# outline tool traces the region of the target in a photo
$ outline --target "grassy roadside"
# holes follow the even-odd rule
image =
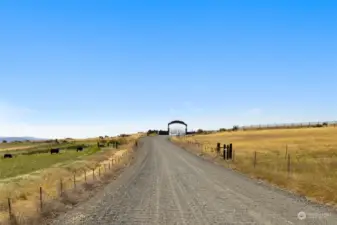
[[[40,154],[29,156],[30,162],[19,161],[17,165],[21,163],[25,165],[34,167],[35,164],[42,164],[47,165],[37,170],[32,168],[32,172],[23,174],[16,176],[6,176],[7,178],[0,180],[0,224],[10,224],[8,220],[9,211],[7,199],[11,198],[12,218],[12,224],[40,224],[41,220],[47,218],[55,216],[53,213],[59,213],[72,206],[87,199],[99,188],[109,181],[124,167],[129,163],[133,156],[133,149],[134,141],[139,137],[133,138],[133,137],[117,149],[107,147],[99,151],[93,147],[89,150],[82,152],[70,151],[60,155]],[[40,203],[40,199],[39,188],[42,187],[43,205],[43,210],[39,209]],[[62,195],[60,194],[61,182],[62,184]],[[36,159],[38,163],[31,163]],[[19,156],[16,160],[20,160]],[[21,167],[26,169],[28,167]]]
[[[210,159],[222,165],[247,174],[254,178],[261,179],[306,197],[309,199],[322,203],[335,206],[337,205],[337,196],[335,192],[337,189],[337,129],[332,127],[326,128],[304,128],[300,129],[248,131],[226,132],[208,135],[198,135],[180,138],[176,137],[170,138],[173,142],[199,155]],[[224,161],[221,156],[216,156],[215,147],[218,142],[225,144],[233,143],[234,155],[234,161]]]

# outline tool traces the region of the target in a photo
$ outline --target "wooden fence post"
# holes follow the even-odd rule
[[[99,169],[99,178],[101,176],[100,169],[100,165],[98,169]]]
[[[60,197],[62,195],[63,191],[63,182],[61,177],[60,182]]]
[[[43,209],[43,202],[42,191],[42,187],[40,187],[40,209],[41,213]]]
[[[286,143],[286,151],[285,158],[287,158],[288,152],[288,145]]]
[[[233,157],[232,158],[233,154],[232,143],[230,143],[229,146],[229,159],[232,159]]]
[[[92,169],[92,172],[93,180],[95,180],[95,176],[94,171],[96,169]]]
[[[225,161],[227,157],[225,156],[227,156],[226,149],[227,151],[226,146],[226,144],[224,144],[223,147],[223,158]]]
[[[11,222],[12,219],[12,210],[11,201],[9,197],[8,200],[8,208],[9,212],[8,210],[9,214],[9,218]]]
[[[73,175],[74,189],[76,189],[76,173],[75,171]]]
[[[288,158],[287,169],[288,173],[288,177],[289,179],[291,168],[291,164],[290,155],[289,153]]]
[[[256,167],[257,159],[257,152],[255,150],[254,155],[254,169]]]

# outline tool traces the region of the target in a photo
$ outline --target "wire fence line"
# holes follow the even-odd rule
[[[293,123],[284,123],[266,124],[242,126],[238,126],[239,131],[240,130],[259,129],[264,129],[289,128],[293,128],[312,127],[320,127],[329,126],[336,127],[337,125],[337,121],[326,121],[322,122],[311,122]]]
[[[228,162],[234,165],[245,164],[246,167],[252,169],[259,168],[267,168],[274,172],[279,170],[279,172],[286,172],[289,177],[293,173],[298,173],[302,174],[306,173],[319,174],[326,177],[334,177],[337,179],[336,175],[332,169],[337,162],[337,153],[329,151],[332,148],[328,147],[320,153],[314,152],[305,152],[289,150],[289,145],[281,146],[285,149],[271,150],[267,152],[262,150],[255,150],[249,151],[240,149],[240,151],[236,150],[232,147],[232,143],[229,142],[230,148],[226,147],[226,144],[202,142],[184,137],[178,137],[178,143],[184,143],[196,149],[201,154],[208,154],[221,157]],[[267,169],[264,173],[268,173]]]
[[[124,151],[118,155],[114,155],[108,159],[96,164],[90,168],[79,169],[73,172],[72,176],[62,178],[55,182],[53,187],[44,188],[42,184],[36,191],[33,198],[30,198],[33,204],[36,205],[38,214],[42,215],[46,213],[50,208],[49,204],[57,200],[67,205],[68,204],[72,205],[77,203],[76,196],[82,194],[80,193],[86,190],[90,190],[98,183],[107,181],[110,176],[117,167],[116,166],[124,164],[127,157],[130,153],[129,151]],[[21,208],[16,208],[15,203],[16,199],[7,198],[7,207],[9,224],[20,224],[20,221],[23,214],[20,210]],[[138,139],[133,144],[133,151],[138,145]],[[73,197],[69,196],[73,195]]]
[[[183,135],[188,136],[192,136],[200,134],[210,134],[220,132],[230,131],[228,132],[235,131],[257,130],[272,129],[286,129],[299,128],[330,127],[337,127],[337,121],[325,121],[323,122],[312,122],[290,123],[282,123],[266,124],[250,125],[246,125],[238,126],[240,125],[235,125],[231,128],[221,128],[217,130],[206,130],[200,129],[191,131],[186,134]],[[174,135],[176,136],[180,136],[183,134],[179,133]]]

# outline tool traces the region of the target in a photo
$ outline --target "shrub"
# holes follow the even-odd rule
[[[236,126],[233,126],[232,130],[235,131],[239,130],[239,126],[238,125],[234,125]]]
[[[205,132],[201,129],[198,129],[197,132],[199,134],[201,134]]]

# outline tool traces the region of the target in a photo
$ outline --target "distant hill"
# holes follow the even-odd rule
[[[4,140],[8,141],[6,142],[21,141],[27,141],[25,140],[34,141],[48,140],[46,139],[41,138],[29,137],[0,137],[0,142],[2,142]]]

